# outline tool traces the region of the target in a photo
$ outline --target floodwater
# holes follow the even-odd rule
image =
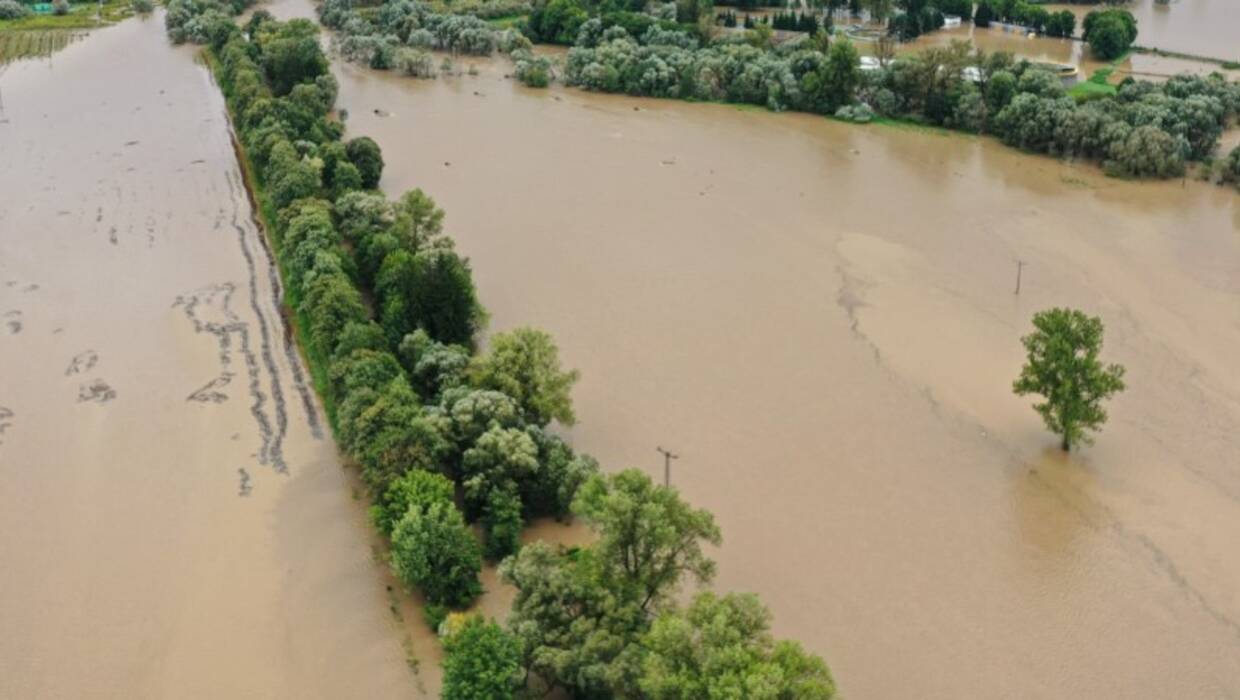
[[[517,86],[503,77],[507,62],[460,59],[458,69],[476,63],[480,74],[419,81],[337,64],[350,132],[376,138],[388,162],[382,185],[391,194],[421,186],[448,211],[448,229],[469,257],[495,332],[528,323],[554,333],[566,362],[582,370],[572,441],[613,469],[637,465],[662,478],[659,444],[679,452],[672,480],[694,503],[714,511],[724,531],[717,588],[757,591],[774,611],[776,633],[801,640],[829,660],[845,693],[852,698],[1021,698],[1240,697],[1240,433],[1240,199],[1232,191],[1194,182],[1128,183],[1104,178],[1093,168],[1026,155],[984,139],[899,128],[851,126],[809,116]],[[1130,390],[1110,404],[1111,420],[1095,445],[1065,457],[1026,400],[1010,393],[1033,312],[1056,305],[1077,306],[1106,320],[1106,357],[1127,365]],[[287,0],[272,7],[279,16],[309,15],[308,4]],[[1014,294],[1018,261],[1024,264],[1021,293]]]
[[[389,607],[382,566],[374,563],[369,530],[280,316],[278,283],[242,187],[218,90],[189,48],[171,48],[160,15],[98,31],[48,60],[9,64],[0,80],[0,496],[0,698],[274,698],[409,697],[417,687]]]
[[[953,41],[966,40],[984,52],[1007,52],[1032,61],[1044,61],[1076,66],[1080,71],[1077,78],[1082,80],[1111,63],[1094,58],[1085,43],[1079,40],[1041,36],[1031,36],[1021,32],[1008,30],[996,25],[986,28],[979,28],[970,24],[929,33],[899,47],[898,52],[914,53],[931,46],[944,46]],[[1222,69],[1217,63],[1139,53],[1133,53],[1117,64],[1116,69],[1121,76],[1132,75],[1141,79],[1158,80],[1182,73],[1205,75],[1219,71],[1231,79],[1240,79],[1240,71]],[[872,54],[875,46],[870,43],[858,43],[862,52]],[[1240,17],[1231,24],[1240,33]]]
[[[1240,4],[1230,0],[1175,0],[1165,3],[1154,0],[1135,0],[1126,7],[1137,18],[1139,35],[1136,43],[1144,47],[1227,60],[1240,61]],[[1099,8],[1079,5],[1049,5],[1046,9],[1055,11],[1066,9],[1073,11],[1081,20],[1090,10]]]

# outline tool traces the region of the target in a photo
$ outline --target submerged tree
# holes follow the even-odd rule
[[[1019,395],[1040,394],[1046,400],[1034,405],[1049,429],[1062,437],[1062,449],[1067,452],[1075,444],[1092,441],[1085,431],[1098,431],[1108,418],[1101,401],[1126,388],[1123,379],[1125,369],[1117,364],[1105,365],[1097,358],[1103,343],[1103,324],[1099,318],[1088,316],[1077,310],[1056,308],[1037,313],[1033,320],[1036,331],[1021,339],[1029,357],[1012,389]]]

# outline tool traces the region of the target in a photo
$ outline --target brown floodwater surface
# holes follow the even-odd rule
[[[659,444],[679,452],[672,479],[693,503],[714,511],[724,531],[717,588],[757,591],[775,612],[775,631],[825,655],[851,698],[1240,698],[1240,391],[1240,200],[1233,191],[1192,182],[1130,183],[1104,178],[1094,169],[1026,155],[985,139],[904,128],[851,126],[810,116],[522,87],[502,77],[509,63],[461,58],[457,68],[477,64],[480,74],[420,81],[337,64],[350,134],[376,138],[387,162],[382,185],[392,195],[421,186],[447,211],[447,228],[471,260],[493,332],[530,324],[554,333],[567,363],[581,370],[572,440],[612,469],[636,465],[662,478]],[[1110,404],[1111,419],[1095,446],[1063,456],[1026,399],[1010,393],[1033,312],[1068,304],[1105,319],[1107,358],[1127,365],[1130,389]],[[289,0],[272,8],[282,16],[310,13],[305,2]],[[1024,263],[1021,294],[1014,294],[1018,260]]]
[[[278,284],[242,186],[218,89],[190,50],[169,47],[159,15],[98,31],[46,61],[10,63],[0,79],[0,450],[0,698],[278,698],[411,697],[420,681],[409,669],[359,502],[354,500],[302,365],[281,321]]]
[[[1137,44],[1144,47],[1233,61],[1240,61],[1240,4],[1232,0],[1173,0],[1169,2],[1154,0],[1136,0],[1125,6],[1138,21],[1138,35]],[[1063,4],[1046,6],[1053,11],[1068,9],[1077,14],[1079,20],[1096,7]]]

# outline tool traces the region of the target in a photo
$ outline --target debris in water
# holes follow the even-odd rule
[[[4,317],[8,320],[5,322],[9,330],[10,334],[15,335],[21,332],[23,325],[21,321],[22,312],[18,310],[12,310],[4,313]]]
[[[85,402],[89,401],[99,403],[106,403],[116,398],[117,392],[104,381],[101,379],[95,379],[90,385],[81,385],[79,391],[78,402]]]
[[[238,471],[240,478],[239,490],[238,495],[242,497],[248,496],[252,490],[252,484],[250,475],[245,468],[238,468]]]
[[[65,372],[65,376],[70,376],[88,371],[94,367],[98,360],[97,353],[91,349],[89,349],[73,357],[71,363]]]

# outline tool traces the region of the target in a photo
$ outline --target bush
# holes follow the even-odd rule
[[[1136,20],[1130,12],[1120,9],[1109,9],[1102,11],[1092,11],[1085,18],[1083,24],[1083,37],[1089,44],[1092,52],[1098,57],[1104,60],[1114,60],[1126,53],[1138,36]]]
[[[393,526],[391,563],[394,574],[406,585],[420,589],[429,603],[460,607],[468,606],[482,591],[478,577],[482,564],[480,548],[456,507],[450,503],[438,502],[425,509],[412,508]]]
[[[516,692],[522,678],[521,667],[521,651],[518,641],[493,622],[487,621],[476,615],[471,615],[462,623],[455,626],[455,619],[448,626],[456,628],[449,631],[444,639],[443,686],[441,697],[445,700],[510,700],[516,697]]]
[[[393,68],[406,75],[419,78],[433,78],[437,76],[434,58],[427,50],[408,48],[402,48],[396,50],[393,62]]]
[[[522,50],[512,55],[515,65],[514,76],[524,84],[531,87],[547,87],[551,80],[551,62],[547,57],[537,56],[526,50]]]
[[[70,11],[70,3],[66,0],[54,0],[52,6],[53,14],[59,16],[67,15]]]
[[[144,15],[151,13],[154,8],[154,3],[150,0],[131,0],[131,6],[134,12]]]
[[[31,10],[29,8],[15,0],[0,0],[0,20],[10,20],[23,18],[31,14]]]
[[[859,104],[857,105],[850,105],[839,108],[834,115],[837,118],[856,123],[869,123],[874,117],[874,112],[867,104]]]
[[[349,160],[358,170],[361,175],[363,187],[367,189],[377,188],[383,171],[384,163],[380,148],[371,138],[363,136],[352,139],[346,143],[346,153]]]
[[[1240,146],[1236,146],[1230,153],[1224,161],[1222,172],[1222,180],[1240,186]]]

